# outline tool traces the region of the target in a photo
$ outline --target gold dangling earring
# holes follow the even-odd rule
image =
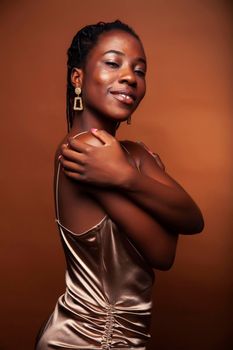
[[[76,110],[83,110],[83,106],[82,99],[79,95],[81,94],[81,89],[80,87],[76,87],[75,89],[75,93],[78,95],[74,98],[74,102],[73,109]]]
[[[127,119],[127,124],[130,125],[131,123],[131,117],[130,115]]]

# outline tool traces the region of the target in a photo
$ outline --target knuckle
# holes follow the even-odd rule
[[[69,144],[70,146],[74,146],[76,142],[73,138],[69,138]]]
[[[67,149],[68,147],[69,149],[69,145],[72,149],[75,149],[75,147],[77,144],[77,140],[75,140],[75,139],[71,137],[70,139],[69,137],[69,141]]]
[[[67,148],[67,146],[66,145],[62,145],[61,148],[61,153],[64,154],[64,153]]]
[[[92,148],[92,147],[88,145],[85,147],[85,151],[87,154],[91,154]]]
[[[65,156],[66,156],[67,151],[64,147],[61,151],[61,153],[63,157],[61,157],[61,159]]]

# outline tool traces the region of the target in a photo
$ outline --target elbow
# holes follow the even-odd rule
[[[186,232],[183,233],[185,234],[197,234],[202,232],[205,226],[204,219],[200,211],[189,221],[189,225],[187,227]]]
[[[155,257],[151,259],[150,258],[150,263],[153,268],[157,270],[166,271],[170,270],[172,267],[174,263],[175,259],[175,253],[173,254],[169,254],[169,255],[158,258],[159,257]]]
[[[170,261],[164,262],[156,267],[153,267],[156,269],[162,271],[167,271],[171,269],[174,263],[174,259],[173,261]]]
[[[200,210],[196,205],[193,209],[193,207],[189,209],[185,210],[184,214],[183,212],[184,217],[184,221],[180,225],[180,227],[177,227],[178,230],[180,234],[188,235],[197,234],[202,232],[204,228],[204,219],[202,214]]]
[[[196,224],[195,231],[195,233],[201,233],[203,230],[205,225],[203,216],[201,215],[200,219],[199,220]]]
[[[165,233],[167,234],[163,237],[163,240],[158,240],[153,250],[150,250],[150,261],[153,268],[159,270],[163,271],[167,271],[171,269],[175,261],[177,244],[179,236],[177,233],[170,231]]]
[[[153,261],[152,263],[152,267],[157,270],[163,271],[167,271],[171,269],[174,263],[174,261],[175,259],[171,260],[161,261],[157,262],[159,261]]]

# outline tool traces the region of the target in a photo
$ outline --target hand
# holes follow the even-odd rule
[[[64,171],[67,176],[75,180],[99,186],[120,186],[126,181],[127,177],[134,168],[129,163],[118,141],[110,134],[103,130],[92,129],[92,134],[100,141],[98,146],[89,144],[73,138],[69,138],[68,144],[62,145],[60,161]]]

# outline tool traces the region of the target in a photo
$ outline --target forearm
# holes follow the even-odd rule
[[[154,218],[167,227],[184,234],[190,234],[200,232],[203,228],[203,219],[200,210],[191,198],[178,184],[175,186],[171,186],[162,183],[148,176],[143,174],[132,168],[126,175],[124,180],[119,187],[120,191],[130,199],[150,213]]]
[[[170,268],[174,260],[178,234],[165,228],[157,222],[147,213],[136,205],[122,194],[115,191],[95,189],[92,193],[96,199],[106,212],[121,230],[123,234],[127,234],[133,241],[143,255],[150,263],[156,269],[166,270]]]
[[[83,140],[88,143],[79,142],[72,139],[69,146],[71,150],[64,146],[62,150],[63,154],[61,161],[67,175],[73,179],[99,187],[108,188],[114,188],[136,205],[144,210],[149,215],[163,226],[173,231],[185,234],[190,234],[200,232],[203,227],[203,219],[200,210],[187,193],[166,173],[160,168],[153,158],[141,146],[133,144],[133,152],[139,161],[140,172],[135,167],[136,163],[132,165],[123,152],[119,143],[111,136],[102,131],[98,131],[99,137],[103,134],[107,139],[97,147],[89,144],[89,142],[93,143],[93,139]],[[98,138],[94,138],[95,142]]]

